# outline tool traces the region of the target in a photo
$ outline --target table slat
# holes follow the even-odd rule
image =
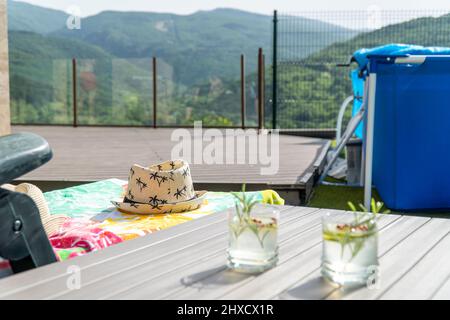
[[[291,286],[296,281],[305,277],[315,270],[320,267],[321,260],[322,238],[321,228],[314,233],[315,243],[309,250],[297,253],[298,254],[288,255],[286,263],[281,263],[278,267],[268,271],[252,281],[231,290],[227,294],[220,297],[222,299],[270,299],[282,292]],[[386,226],[390,225],[400,218],[397,216],[384,216],[379,222],[379,226],[382,231]],[[286,251],[295,252],[295,248],[288,247]]]
[[[446,283],[445,281],[442,285],[433,296],[432,299],[435,300],[449,300],[450,298],[450,277],[448,277]]]
[[[381,278],[379,289],[361,288],[343,291],[333,288],[320,277],[321,243],[321,217],[332,210],[282,206],[279,235],[280,253],[278,266],[259,275],[248,275],[232,272],[225,267],[228,231],[227,218],[224,212],[207,216],[143,237],[116,245],[101,251],[13,276],[0,281],[0,298],[13,299],[210,299],[399,299],[448,299],[450,295],[450,259],[447,254],[450,243],[450,220],[392,215],[382,215],[380,221],[379,254]],[[81,290],[69,290],[67,286],[67,267],[77,265],[81,271]]]
[[[189,281],[189,277],[195,276],[203,277],[225,269],[226,257],[227,234],[223,234],[222,239],[216,253],[203,259],[197,259],[191,256],[192,265],[186,268],[180,268],[177,270],[168,270],[153,280],[141,283],[141,285],[129,287],[108,297],[108,298],[121,299],[145,298],[150,299],[170,297],[172,292],[179,291],[182,281]],[[314,219],[316,224],[320,223],[314,213],[315,210],[307,215],[303,215],[300,219],[291,220],[290,222],[280,225],[280,229],[287,231],[280,235],[280,242],[283,243],[291,236],[300,232],[295,227],[297,222],[304,226],[305,230],[313,223]],[[300,214],[296,211],[296,215]]]
[[[225,214],[213,214],[185,223],[151,234],[147,236],[124,242],[94,253],[79,257],[74,258],[63,262],[56,263],[15,275],[1,280],[0,285],[2,289],[0,293],[0,298],[16,292],[27,290],[37,285],[63,277],[67,277],[67,268],[72,265],[77,265],[84,269],[100,264],[105,261],[131,255],[138,254],[139,251],[172,239],[176,239],[196,231],[209,228],[210,225],[225,222],[226,218]]]
[[[131,270],[146,261],[157,260],[159,257],[166,256],[173,251],[181,249],[185,246],[215,237],[217,234],[226,229],[226,216],[225,212],[221,212],[170,228],[138,239],[127,241],[118,245],[110,247],[98,252],[64,262],[69,266],[74,265],[81,268],[81,273],[82,289],[75,292],[84,292],[84,287],[89,287],[90,282],[109,281],[114,285],[117,281],[113,276],[127,270]],[[31,297],[41,299],[60,295],[69,291],[66,282],[69,275],[66,272],[67,268],[58,271],[59,276],[48,281],[40,281],[22,290],[17,290],[8,296],[8,298],[19,299]],[[86,263],[87,257],[98,258],[99,254],[105,252],[110,251],[118,246],[122,246],[119,254],[110,255],[108,259],[98,259],[89,264]],[[292,211],[292,207],[283,207],[281,214]],[[179,226],[177,233],[164,231],[169,231]],[[162,233],[167,233],[162,237],[156,237]],[[192,227],[193,224],[198,227]],[[161,241],[155,241],[155,238]],[[51,266],[57,267],[57,264]]]
[[[153,248],[142,253],[138,260],[134,261],[121,260],[111,264],[103,264],[98,268],[89,270],[85,277],[89,277],[89,281],[84,283],[82,290],[70,291],[66,289],[58,294],[51,296],[51,298],[74,299],[82,299],[86,292],[93,298],[103,298],[126,288],[136,286],[146,282],[151,282],[160,281],[164,274],[178,267],[182,267],[200,259],[208,256],[217,251],[224,251],[227,243],[226,238],[228,229],[227,223],[223,222],[214,227],[203,232],[197,232],[192,234],[184,240],[183,244],[178,240],[169,247],[167,242],[162,244],[157,248]],[[283,219],[281,224],[289,224],[290,221],[306,216],[315,210],[306,208],[301,211],[296,210],[293,208],[285,207],[281,213]],[[154,251],[160,251],[159,255]]]
[[[423,259],[406,274],[385,293],[381,297],[381,299],[410,299],[414,300],[421,299],[431,299],[434,293],[450,276],[450,258],[449,254],[450,242],[450,234],[447,234],[442,240],[423,257]],[[450,298],[449,294],[446,298]]]
[[[337,289],[322,279],[320,272],[320,251],[316,257],[314,270],[309,269],[310,273],[305,278],[298,278],[299,280],[295,282],[277,297],[280,299],[301,299],[305,300],[322,299],[326,297]],[[382,256],[430,220],[429,218],[406,217],[402,217],[383,227],[380,223],[379,248],[379,256]]]
[[[310,232],[304,233],[304,237],[291,241],[284,245],[280,245],[279,262],[277,267],[258,276],[240,276],[239,281],[234,280],[237,278],[234,272],[225,269],[207,278],[200,280],[204,286],[199,288],[197,284],[193,280],[191,285],[181,289],[179,292],[170,297],[177,299],[217,299],[248,283],[253,281],[261,287],[254,294],[260,296],[262,289],[263,291],[266,287],[268,291],[272,292],[274,286],[279,285],[281,281],[281,277],[287,277],[291,283],[296,279],[294,275],[289,274],[285,268],[284,263],[289,260],[298,256],[307,255],[309,250],[315,250],[315,248],[320,247],[321,241],[321,231],[320,224],[316,229],[310,230]],[[329,212],[329,210],[320,210],[317,214],[321,216]],[[296,266],[288,271],[294,274],[299,268]],[[265,279],[273,274],[279,275],[280,278],[272,277],[269,279]],[[211,286],[210,284],[220,283],[220,286]],[[302,261],[306,261],[310,259],[302,259]],[[260,283],[264,283],[263,287]],[[244,295],[243,299],[247,299]]]
[[[432,219],[415,232],[404,241],[401,242],[380,259],[380,272],[381,276],[380,287],[376,289],[370,290],[363,288],[354,291],[344,292],[340,290],[335,292],[327,298],[334,299],[377,299],[414,266],[440,241],[447,235],[450,230],[450,220],[444,219]]]

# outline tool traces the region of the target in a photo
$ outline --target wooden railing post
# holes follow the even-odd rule
[[[246,93],[245,74],[245,57],[242,53],[241,58],[241,125],[242,129],[245,129],[246,108]]]
[[[78,123],[77,122],[77,62],[76,58],[73,58],[72,61],[72,85],[73,89],[72,93],[73,97],[73,127],[77,127]]]
[[[152,62],[153,68],[153,128],[157,128],[157,62],[156,57],[153,57],[153,64]]]

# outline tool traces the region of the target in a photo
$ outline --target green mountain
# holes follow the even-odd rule
[[[8,0],[7,4],[8,8],[8,27],[11,32],[12,30],[19,31],[28,31],[43,34],[47,34],[63,28],[66,24],[67,14],[61,11],[41,7],[22,2]]]
[[[239,122],[239,87],[238,82],[240,53],[247,55],[249,117],[254,117],[256,55],[258,47],[263,47],[269,57],[271,45],[271,17],[230,9],[219,9],[211,11],[202,11],[186,16],[137,12],[105,12],[82,20],[81,30],[68,30],[65,26],[67,14],[14,1],[10,3],[10,42],[12,109],[14,122],[53,123],[70,123],[72,110],[71,57],[78,58],[78,106],[79,120],[84,123],[101,124],[150,124],[152,91],[151,56],[158,56],[158,122],[164,124],[188,124],[195,120],[207,119],[210,124],[234,124]],[[320,39],[314,39],[316,51],[333,42],[350,36],[349,32],[337,32],[337,38],[324,37]],[[304,19],[301,25],[303,30],[314,30],[329,29],[330,25],[319,21]],[[297,54],[304,57],[312,52],[307,49]]]
[[[206,80],[217,78],[231,78],[239,76],[239,60],[241,54],[245,54],[248,62],[247,68],[250,73],[256,70],[257,52],[259,47],[264,48],[267,56],[271,54],[272,17],[231,9],[217,9],[212,11],[202,11],[189,15],[183,15],[137,12],[104,12],[82,20],[81,30],[74,30],[62,29],[51,34],[62,37],[78,39],[99,46],[116,57],[125,58],[147,58],[155,56],[170,67],[173,71],[170,76],[174,82],[186,85],[200,84]],[[336,37],[324,37],[318,40],[314,50],[321,49],[334,41],[346,39],[356,33],[343,32],[345,28],[335,27],[336,31]],[[309,30],[322,30],[331,25],[318,21],[305,19],[298,25]]]
[[[78,40],[53,37],[25,31],[9,31],[9,51],[11,61],[22,61],[27,62],[31,60],[54,59],[65,59],[75,57],[82,59],[90,58],[95,59],[100,59],[111,58],[112,56],[100,48]]]

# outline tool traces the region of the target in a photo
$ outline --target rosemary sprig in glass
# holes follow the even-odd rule
[[[353,220],[348,223],[342,224],[338,224],[336,227],[337,230],[324,230],[324,240],[331,240],[339,242],[341,247],[341,256],[342,258],[347,247],[351,253],[351,257],[349,262],[355,258],[362,249],[364,247],[365,241],[377,232],[376,222],[380,219],[379,215],[384,205],[382,202],[376,202],[373,198],[371,201],[371,212],[361,204],[358,205],[362,212],[358,212],[356,207],[353,203],[348,202],[349,207],[353,212]],[[382,212],[385,213],[389,213],[389,209]]]
[[[235,215],[238,221],[230,223],[230,228],[235,238],[238,239],[241,234],[247,229],[251,231],[256,237],[261,246],[264,247],[264,241],[266,237],[270,234],[272,228],[276,226],[277,221],[274,218],[273,223],[269,224],[263,222],[256,218],[252,217],[251,213],[253,208],[258,202],[251,197],[246,194],[245,183],[242,187],[242,192],[238,193],[232,193],[236,199],[235,210]]]

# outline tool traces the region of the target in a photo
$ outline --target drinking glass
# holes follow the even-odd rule
[[[376,222],[373,215],[366,213],[347,213],[331,214],[331,213],[324,216],[322,220],[323,243],[322,260],[322,275],[325,279],[338,286],[355,286],[368,284],[369,278],[376,273],[378,265],[378,231]]]
[[[275,266],[278,260],[278,233],[279,211],[275,206],[270,205],[256,204],[252,209],[250,213],[246,213],[239,205],[228,211],[229,236],[228,257],[228,267],[236,271],[244,273],[259,273]]]

